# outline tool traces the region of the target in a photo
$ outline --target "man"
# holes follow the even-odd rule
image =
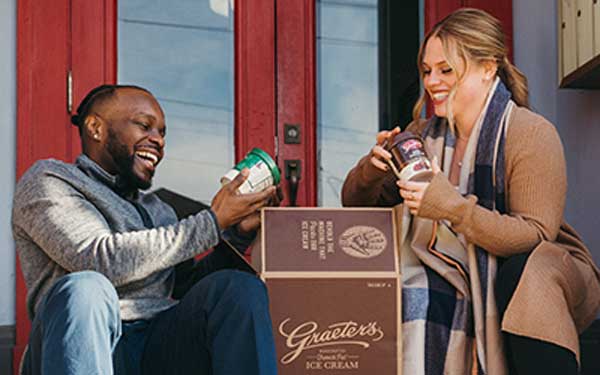
[[[80,129],[83,153],[73,165],[54,160],[37,161],[23,176],[16,187],[13,210],[13,232],[28,290],[27,302],[32,328],[23,368],[25,374],[162,374],[276,374],[276,364],[266,291],[259,279],[248,273],[229,269],[232,255],[219,244],[224,237],[241,250],[250,244],[260,223],[257,210],[274,198],[275,188],[247,195],[236,194],[236,190],[247,177],[247,169],[216,194],[209,209],[177,222],[174,210],[154,195],[140,192],[151,187],[154,171],[162,159],[166,130],[164,114],[156,99],[145,89],[133,86],[103,85],[92,90],[83,100],[73,121]],[[192,285],[179,302],[171,298],[176,279],[175,266],[215,246],[215,250],[197,265]]]

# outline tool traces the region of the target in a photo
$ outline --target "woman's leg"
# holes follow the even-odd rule
[[[565,348],[543,341],[504,332],[504,340],[510,375],[538,374],[555,375],[577,375],[577,364],[575,354]],[[500,317],[502,318],[520,280],[530,253],[510,257],[502,265],[499,270],[496,281],[496,299]]]

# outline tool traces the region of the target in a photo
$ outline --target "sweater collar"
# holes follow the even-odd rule
[[[136,199],[139,193],[137,188],[132,188],[125,183],[124,179],[117,175],[112,175],[106,171],[86,155],[81,153],[76,160],[75,165],[87,175],[92,178],[104,184],[117,193],[117,194],[126,199]]]

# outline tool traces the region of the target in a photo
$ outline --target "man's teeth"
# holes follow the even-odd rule
[[[136,155],[144,159],[151,161],[153,165],[156,165],[158,162],[158,157],[154,154],[149,152],[139,151],[135,153],[137,154]]]
[[[432,95],[434,100],[439,101],[445,100],[448,96],[448,93],[444,92],[445,93],[435,93]]]

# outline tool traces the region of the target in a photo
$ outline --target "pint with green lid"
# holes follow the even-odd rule
[[[238,189],[240,194],[245,194],[262,191],[271,186],[279,184],[281,178],[279,169],[269,154],[259,148],[254,148],[237,164],[221,178],[221,183],[224,185],[230,182],[239,174],[242,169],[249,168],[249,175],[247,179]]]

